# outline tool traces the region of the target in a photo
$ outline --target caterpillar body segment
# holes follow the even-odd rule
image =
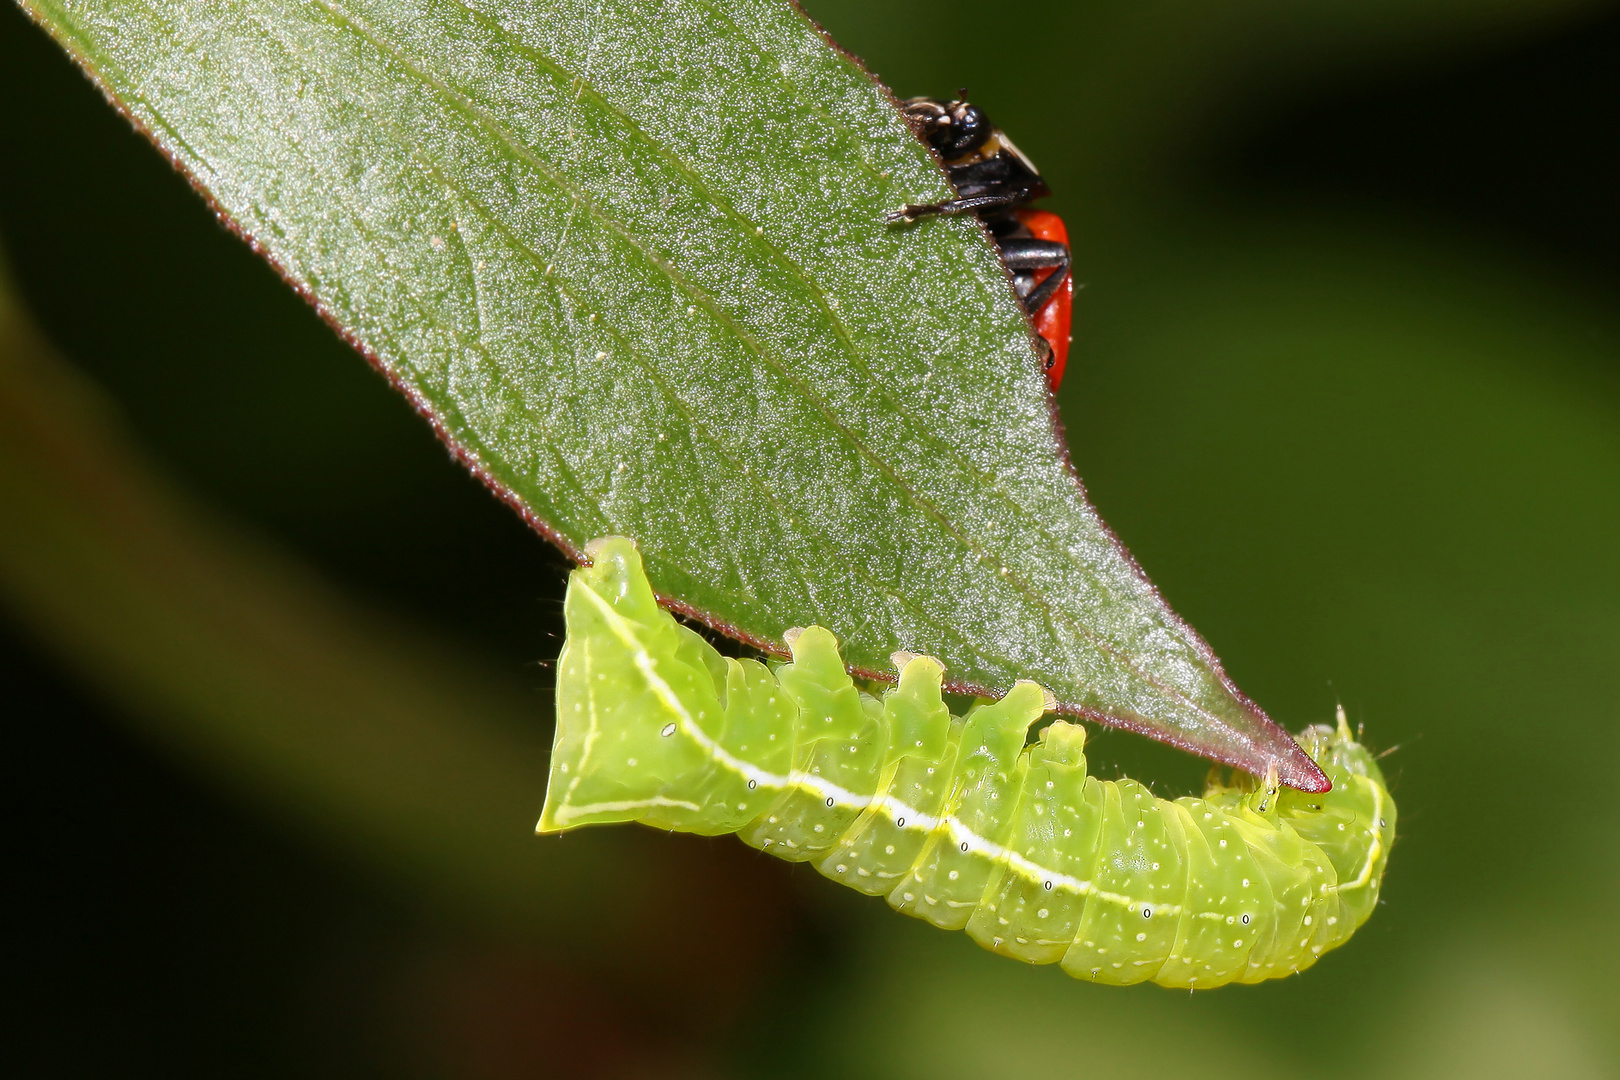
[[[1200,988],[1290,975],[1349,938],[1375,906],[1395,823],[1395,808],[1376,764],[1344,724],[1307,728],[1300,742],[1333,781],[1332,791],[1313,795],[1244,778],[1211,787],[1202,798],[1159,799],[1133,780],[1105,781],[1087,774],[1084,728],[1057,719],[1031,744],[1028,732],[1045,714],[1048,695],[1033,682],[1020,682],[1004,697],[953,717],[941,697],[942,667],[931,657],[896,654],[899,683],[877,698],[855,686],[843,666],[833,634],[817,626],[788,632],[792,663],[771,665],[725,658],[657,605],[632,541],[611,536],[591,543],[592,564],[572,572],[565,608],[568,633],[558,668],[557,728],[541,833],[600,823],[639,821],[659,828],[708,834],[735,833],[746,843],[788,860],[810,862],[823,874],[946,929],[963,929],[985,948],[1032,963],[1057,963],[1078,979]]]

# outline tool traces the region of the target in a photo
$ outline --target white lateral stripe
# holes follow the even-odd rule
[[[614,633],[634,655],[636,666],[659,699],[676,717],[682,732],[695,741],[715,760],[732,771],[760,785],[780,788],[788,786],[790,778],[767,772],[737,758],[715,742],[699,725],[665,680],[657,673],[648,652],[628,629],[628,622],[592,589],[587,587],[582,591],[598,608]]]
[[[685,809],[694,812],[701,811],[701,806],[688,801],[671,799],[663,796],[655,796],[647,799],[604,802],[577,806],[564,806],[556,812],[555,817],[559,823],[598,813],[613,813],[657,807],[669,807]]]
[[[1384,816],[1384,791],[1381,786],[1363,777],[1356,777],[1372,786],[1374,801],[1373,819],[1371,824],[1374,840],[1369,848],[1366,860],[1359,875],[1354,881],[1333,886],[1335,891],[1365,887],[1371,882],[1374,866],[1383,848],[1383,827],[1381,823]]]
[[[661,702],[676,717],[680,731],[697,743],[716,763],[757,786],[781,790],[795,789],[814,794],[820,802],[831,799],[834,806],[861,811],[875,805],[905,831],[933,832],[943,827],[957,846],[966,843],[969,851],[1003,864],[1028,881],[1090,897],[1133,911],[1143,903],[1131,896],[1100,889],[1091,882],[1044,867],[1016,851],[976,834],[952,814],[942,819],[911,807],[890,795],[863,796],[813,774],[796,769],[786,776],[769,772],[734,756],[703,730],[666,681],[656,671],[650,655],[630,631],[628,622],[591,588],[581,590],[598,607],[613,632],[634,655],[637,668]],[[700,806],[657,797],[643,802],[601,803],[557,815],[559,822],[596,812],[610,812],[656,806],[678,806],[698,813]],[[1362,887],[1371,881],[1373,866],[1382,847],[1382,831],[1375,829],[1374,843],[1358,879],[1335,886],[1335,890]],[[1166,903],[1152,905],[1154,912],[1179,917],[1184,906]],[[1383,794],[1374,784],[1375,820],[1383,814]],[[1192,912],[1194,918],[1223,920],[1225,912]]]

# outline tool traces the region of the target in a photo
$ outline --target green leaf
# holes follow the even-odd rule
[[[745,640],[778,649],[787,626],[817,623],[837,632],[858,670],[892,674],[886,657],[897,648],[940,656],[953,688],[1003,691],[1024,676],[1050,687],[1066,710],[1118,724],[1311,789],[1325,782],[1306,756],[1226,679],[1210,650],[1164,604],[1087,504],[1067,457],[1021,313],[987,236],[974,220],[929,221],[909,229],[882,225],[884,210],[948,194],[942,171],[902,124],[891,98],[791,5],[772,0],[531,2],[34,0],[28,8],[257,248],[418,406],[467,465],[571,555],[608,532],[636,538],[655,586],[669,603]]]

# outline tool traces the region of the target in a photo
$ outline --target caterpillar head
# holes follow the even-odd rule
[[[1341,778],[1356,776],[1368,778],[1383,786],[1384,780],[1375,755],[1366,747],[1356,741],[1347,720],[1344,709],[1341,705],[1337,711],[1336,725],[1313,725],[1298,735],[1298,742],[1324,770],[1337,788]]]

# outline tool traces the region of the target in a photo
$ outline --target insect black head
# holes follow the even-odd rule
[[[907,101],[904,107],[905,118],[914,131],[948,163],[969,155],[983,146],[995,131],[980,108],[960,99],[947,102],[929,98],[914,98]]]

